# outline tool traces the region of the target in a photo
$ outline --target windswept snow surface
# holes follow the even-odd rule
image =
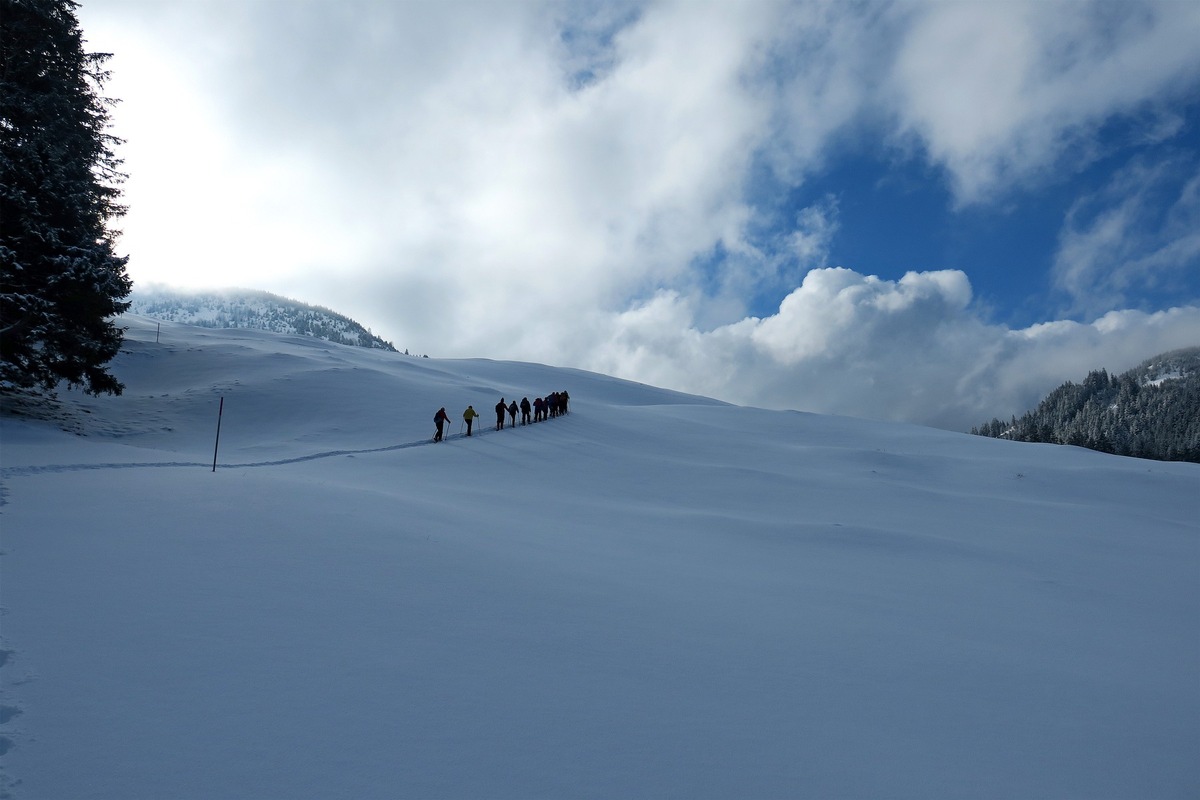
[[[2,789],[17,800],[247,798],[1194,798],[1200,795],[1200,465],[1124,459],[1074,448],[1023,444],[901,425],[736,407],[587,373],[528,364],[420,359],[274,334],[162,325],[131,316],[128,344],[113,366],[128,388],[122,398],[67,397],[63,421],[2,419]],[[567,388],[573,413],[532,427],[492,431],[494,403]],[[444,404],[455,419],[448,442],[431,445],[433,412]],[[458,417],[469,402],[483,415],[480,436],[460,437]],[[212,464],[219,398],[224,397],[218,470]]]

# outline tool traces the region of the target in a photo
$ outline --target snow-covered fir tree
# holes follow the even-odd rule
[[[107,54],[86,53],[73,0],[0,0],[0,288],[0,392],[34,388],[52,389],[62,380],[93,394],[121,392],[122,385],[105,367],[119,350],[123,336],[113,317],[123,311],[132,285],[126,274],[126,258],[115,254],[115,234],[108,224],[123,213],[120,185],[124,177],[113,149],[119,141],[108,133],[110,100],[102,95]]]

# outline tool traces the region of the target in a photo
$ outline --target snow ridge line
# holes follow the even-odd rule
[[[96,470],[107,470],[149,468],[163,468],[212,467],[212,462],[186,461],[173,461],[169,462],[105,463],[29,466],[21,467],[0,467],[0,479],[15,477],[24,477],[41,474]],[[433,445],[434,441],[430,439],[402,443],[375,448],[327,451],[284,459],[254,462],[228,463],[217,462],[217,467],[222,469],[243,468],[255,468],[287,465],[334,457],[387,452]],[[444,441],[467,438],[465,434],[445,434]],[[487,432],[478,429],[471,438],[488,435],[497,431]]]

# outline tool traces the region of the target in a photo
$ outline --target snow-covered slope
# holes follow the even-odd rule
[[[129,298],[131,314],[143,315],[156,320],[169,321],[210,328],[234,328],[302,335],[336,343],[395,351],[395,347],[372,333],[357,322],[329,309],[289,299],[264,291],[230,289],[221,291],[199,292],[178,291],[159,286],[153,286],[148,289],[136,289]]]
[[[899,425],[737,407],[586,373],[528,364],[417,359],[296,337],[163,325],[133,317],[126,349],[114,366],[127,391],[122,398],[67,397],[57,419],[2,418],[3,480],[2,782],[12,798],[1196,797],[1200,779],[1200,465],[1125,459],[1073,448],[1022,444]],[[491,431],[493,404],[563,389],[572,393],[571,415],[517,430]],[[449,441],[431,445],[432,415],[443,404],[455,418]],[[457,418],[469,402],[485,416],[479,436],[461,437]],[[219,400],[224,398],[218,468],[211,471]]]

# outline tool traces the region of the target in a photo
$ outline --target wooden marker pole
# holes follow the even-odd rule
[[[215,473],[217,462],[217,453],[219,446],[219,442],[221,422],[223,414],[223,395],[220,400],[216,436],[216,443],[214,447],[214,455],[212,471]]]

